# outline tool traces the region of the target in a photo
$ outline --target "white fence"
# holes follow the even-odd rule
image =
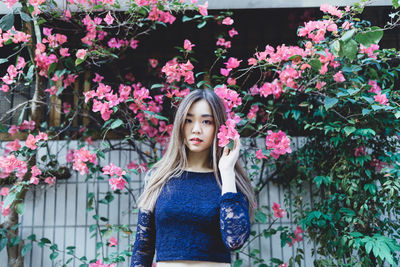
[[[32,186],[27,195],[25,201],[26,208],[21,220],[20,234],[22,238],[35,234],[37,238],[46,237],[56,244],[60,250],[64,251],[67,246],[75,246],[77,257],[85,256],[89,259],[96,259],[96,243],[100,241],[98,235],[90,239],[93,232],[89,232],[89,226],[94,223],[93,212],[86,212],[88,193],[93,192],[97,199],[103,198],[105,193],[110,190],[107,179],[85,182],[85,178],[74,171],[72,177],[66,180],[58,180],[55,186],[42,185]],[[261,257],[267,260],[274,257],[287,261],[294,253],[299,245],[305,252],[305,256],[301,266],[312,266],[313,257],[311,255],[311,250],[314,246],[304,241],[291,247],[286,246],[281,248],[279,235],[276,235],[268,239],[262,237],[255,240],[248,246],[247,253],[254,249],[260,250]],[[100,216],[108,217],[112,225],[128,224],[134,233],[136,229],[137,214],[132,213],[135,203],[132,195],[123,190],[123,194],[119,195],[108,205],[98,204]],[[52,262],[49,257],[51,251],[47,248],[42,249],[33,241],[33,248],[25,258],[24,267],[40,267],[61,266],[72,256],[62,253]],[[261,193],[258,200],[259,205],[267,205],[271,206],[274,201],[283,204],[283,187],[268,183]],[[106,155],[106,160],[99,163],[104,165],[111,162],[118,166],[124,167],[133,160],[141,164],[134,152],[124,151],[112,151]],[[106,256],[116,251],[121,250],[134,242],[134,234],[130,235],[114,233],[110,236],[115,236],[118,240],[118,247],[108,248],[104,250]],[[64,164],[67,149],[75,148],[76,143],[67,145],[65,141],[51,142],[51,151],[59,151],[59,164]],[[137,199],[143,188],[143,174],[138,175],[132,175],[132,179],[129,185]],[[283,218],[277,225],[288,226],[294,230],[296,226],[291,219]],[[250,258],[243,255],[239,256],[245,260],[242,266],[254,266]],[[6,248],[0,252],[0,262],[5,264],[7,260]],[[251,230],[262,231],[268,225],[254,224]],[[78,266],[82,263],[78,260],[74,260],[66,266]],[[116,266],[129,266],[129,260]],[[294,146],[298,146],[299,139],[296,139]],[[232,260],[236,259],[236,255],[232,255]]]

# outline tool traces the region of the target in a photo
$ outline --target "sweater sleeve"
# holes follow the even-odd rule
[[[230,250],[235,250],[241,248],[248,238],[250,233],[250,222],[248,208],[248,204],[243,194],[239,192],[238,193],[228,192],[223,194],[220,198],[220,226],[222,238],[224,245]]]
[[[131,263],[130,267],[151,267],[155,251],[155,220],[153,212],[139,209],[136,236],[135,242],[133,248]]]

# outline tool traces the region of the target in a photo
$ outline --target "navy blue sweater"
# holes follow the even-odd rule
[[[241,248],[250,235],[250,225],[248,209],[248,204],[244,195],[240,192],[236,193],[228,192],[221,196],[221,190],[218,185],[213,172],[204,173],[185,171],[181,177],[173,177],[166,183],[157,200],[154,211],[139,210],[136,237],[133,249],[131,267],[150,267],[153,261],[154,254],[156,250],[156,261],[190,260],[199,261],[207,261],[231,263],[230,251]]]

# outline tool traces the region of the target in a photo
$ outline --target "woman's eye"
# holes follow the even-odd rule
[[[208,120],[203,121],[207,124],[211,124],[211,122],[212,121]]]
[[[191,120],[189,119],[185,119],[185,122],[191,122]]]

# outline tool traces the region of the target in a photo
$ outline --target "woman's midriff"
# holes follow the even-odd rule
[[[213,262],[203,261],[189,261],[179,260],[177,261],[163,261],[157,262],[157,267],[204,267],[229,267],[232,266],[228,263]]]

